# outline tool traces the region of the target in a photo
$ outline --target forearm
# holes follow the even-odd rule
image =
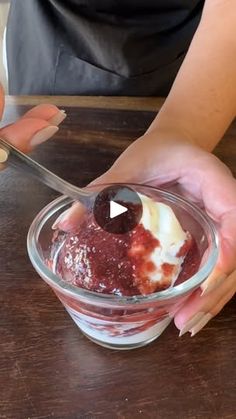
[[[186,57],[163,107],[148,131],[157,130],[164,133],[169,132],[175,134],[202,147],[207,150],[212,150],[222,137],[224,133],[236,115],[236,39],[235,35],[236,21],[236,0],[207,0],[199,27],[196,32]]]

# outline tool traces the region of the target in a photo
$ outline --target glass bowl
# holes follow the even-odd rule
[[[199,254],[200,262],[198,270],[189,278],[165,290],[144,296],[140,295],[127,297],[97,293],[83,289],[65,282],[49,268],[48,261],[50,253],[53,235],[52,225],[60,214],[70,207],[73,201],[69,198],[63,196],[55,200],[45,207],[35,218],[29,230],[27,244],[30,259],[35,269],[41,277],[53,290],[69,314],[80,329],[89,339],[103,346],[114,349],[132,349],[146,345],[161,335],[185,301],[202,283],[208,276],[214,268],[218,255],[218,236],[214,224],[205,213],[196,206],[180,196],[165,190],[143,185],[125,184],[130,188],[159,202],[169,205],[172,209],[180,222],[183,229],[190,232],[196,243]],[[89,188],[98,193],[109,185],[100,185]]]

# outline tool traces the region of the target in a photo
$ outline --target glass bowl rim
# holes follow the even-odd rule
[[[91,291],[69,284],[56,275],[46,266],[39,253],[37,246],[37,240],[44,225],[52,215],[67,205],[73,202],[73,199],[63,195],[53,200],[40,211],[34,219],[29,229],[27,237],[27,248],[29,257],[33,266],[38,273],[48,284],[67,295],[75,298],[76,297],[96,302],[114,304],[124,304],[145,303],[153,301],[158,301],[171,299],[185,294],[200,285],[213,269],[217,260],[219,252],[218,249],[219,239],[216,227],[213,221],[199,208],[193,203],[189,201],[177,194],[164,189],[144,184],[126,183],[117,183],[119,185],[134,187],[145,187],[152,189],[171,201],[175,203],[181,203],[196,213],[198,217],[206,223],[211,237],[212,246],[209,256],[207,260],[197,273],[182,283],[162,291],[146,295],[125,296],[121,296],[110,294],[104,294]],[[116,183],[106,183],[107,184],[91,185],[91,188],[98,187],[108,187]]]

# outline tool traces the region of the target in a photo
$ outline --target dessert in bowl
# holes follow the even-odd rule
[[[126,185],[137,193],[142,206],[139,221],[131,230],[119,234],[107,231],[99,225],[93,211],[85,211],[77,227],[66,233],[59,230],[53,231],[52,227],[57,217],[71,205],[72,201],[68,198],[62,197],[54,201],[41,211],[31,225],[28,236],[28,252],[33,265],[38,273],[52,288],[72,318],[86,336],[100,345],[115,349],[131,349],[145,345],[159,336],[171,321],[174,315],[191,293],[198,288],[214,268],[218,256],[217,233],[213,223],[201,210],[181,197],[165,190],[142,185]],[[98,194],[109,185],[100,185],[92,188]]]

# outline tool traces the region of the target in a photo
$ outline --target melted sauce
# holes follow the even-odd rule
[[[128,233],[118,235],[108,233],[101,229],[96,223],[93,217],[90,214],[84,221],[77,232],[64,234],[60,232],[56,232],[54,238],[54,243],[52,249],[52,261],[55,256],[55,250],[60,246],[56,262],[56,272],[64,280],[76,286],[100,293],[130,296],[143,294],[144,295],[163,290],[167,288],[171,285],[171,276],[176,266],[164,262],[161,267],[163,278],[159,281],[150,281],[149,275],[156,270],[155,264],[150,259],[151,254],[160,244],[150,231],[145,229],[141,223],[134,229]],[[191,239],[184,243],[177,256],[186,256],[183,263],[181,271],[176,283],[182,282],[191,276],[197,271],[200,261],[199,252],[196,243]]]

